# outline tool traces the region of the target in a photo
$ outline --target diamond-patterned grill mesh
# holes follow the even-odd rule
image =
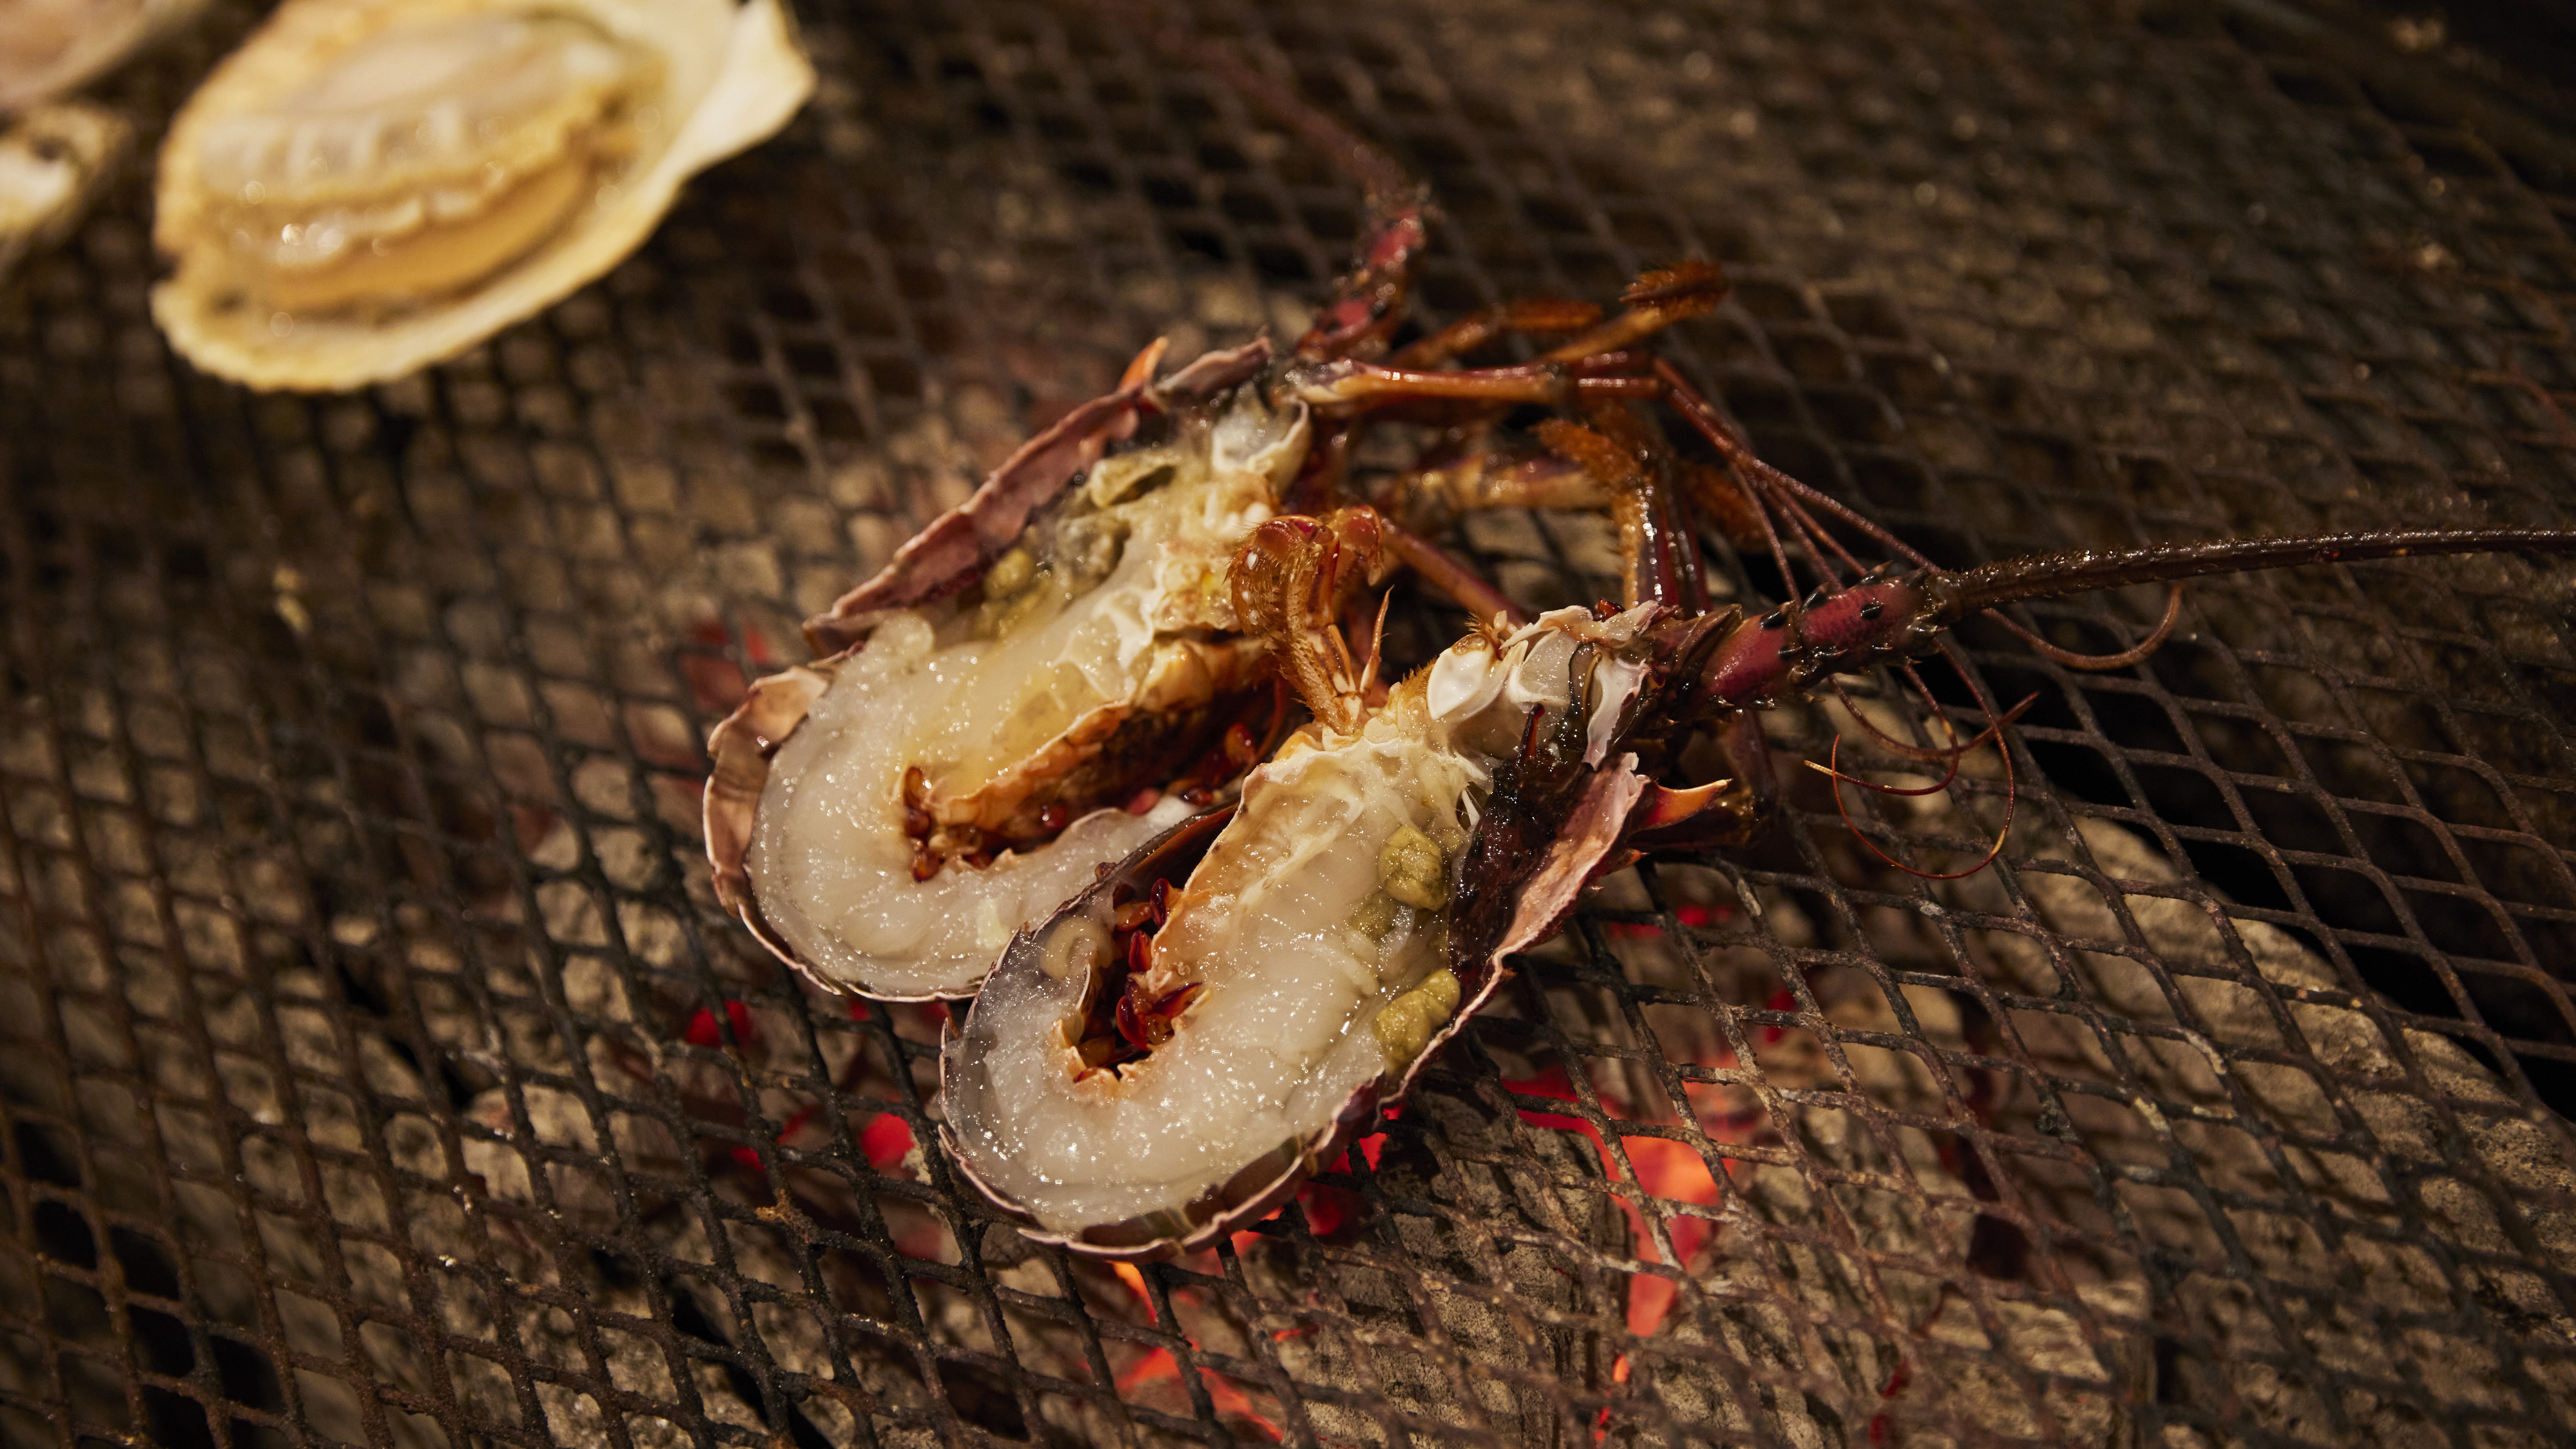
[[[72,242],[0,291],[0,1211],[0,1438],[17,1445],[392,1445],[922,1442],[2541,1444],[2576,1433],[2576,1042],[2569,568],[2515,559],[2423,561],[2196,585],[2178,638],[2142,668],[2075,675],[1982,625],[1962,641],[1996,699],[2038,698],[2013,735],[2019,811],[1994,869],[1936,884],[1878,866],[1807,777],[1782,828],[1737,858],[1641,865],[1536,959],[1403,1114],[1278,1216],[1211,1255],[1124,1273],[1030,1247],[927,1155],[936,1011],[855,1007],[800,990],[712,907],[694,820],[703,734],[816,608],[1157,331],[1179,354],[1299,320],[1359,226],[1351,188],[1233,96],[1085,11],[990,3],[802,7],[824,90],[784,138],[706,176],[647,248],[605,281],[450,367],[348,398],[249,397],[174,363],[147,321],[147,181],[131,174]],[[1703,7],[1209,2],[1195,17],[1431,179],[1444,210],[1421,293],[1432,317],[1535,291],[1602,298],[1654,259],[1714,255],[1739,281],[1730,305],[1672,340],[1767,454],[1952,562],[2076,544],[2396,523],[2572,522],[2576,151],[2521,128],[2501,153],[2445,108],[2439,69],[2273,7],[1709,3]],[[1606,592],[1607,533],[1583,518],[1492,516],[1453,539],[1529,603]],[[1911,860],[1964,865],[2003,816],[1991,763],[1938,806],[1853,802],[1870,841]],[[107,89],[158,118],[250,21],[225,9]],[[2122,595],[2026,612],[2057,643],[2106,650],[2143,637],[2159,601]],[[1824,756],[1841,707],[1774,715],[1782,760]],[[1418,604],[1393,647],[1420,660],[1451,624]],[[1924,711],[1865,687],[1851,708],[1901,726]]]

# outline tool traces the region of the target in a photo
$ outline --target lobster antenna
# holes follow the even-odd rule
[[[1931,573],[1924,580],[1940,626],[1952,625],[1971,613],[2009,603],[2126,585],[2292,566],[2414,556],[2522,551],[2576,553],[2576,530],[2537,528],[2380,530],[2067,552],[1991,563],[1955,573]]]
[[[2166,607],[2160,621],[2147,638],[2125,650],[2103,654],[2089,654],[2064,649],[2046,640],[1999,610],[1987,610],[1988,616],[2044,657],[2067,667],[2092,671],[2104,671],[2129,667],[2142,662],[2159,650],[2179,621],[2185,588],[2184,582],[2171,583]]]

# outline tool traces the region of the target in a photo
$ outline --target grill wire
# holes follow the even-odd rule
[[[2517,558],[2414,561],[2195,584],[2176,640],[2141,668],[2076,675],[1981,624],[1961,641],[1994,698],[2039,697],[2014,734],[2017,820],[1992,870],[1940,884],[1878,866],[1803,769],[1782,828],[1730,859],[1659,858],[1616,880],[1471,1030],[1402,1115],[1276,1217],[1215,1252],[1126,1273],[1030,1247],[928,1154],[938,1016],[805,992],[714,909],[696,834],[700,741],[750,677],[803,656],[794,626],[1158,331],[1177,353],[1297,325],[1360,225],[1351,188],[1236,98],[1087,12],[1013,2],[832,6],[800,6],[824,87],[785,137],[705,176],[638,258],[452,366],[346,398],[251,397],[175,363],[148,322],[148,168],[0,295],[0,1117],[0,1439],[17,1445],[787,1445],[920,1442],[2542,1444],[2576,1433],[2576,1043],[2569,567]],[[1671,343],[1776,463],[1853,501],[1946,563],[2073,545],[2381,524],[2572,522],[2576,171],[2527,130],[2502,154],[2443,107],[2441,68],[2276,8],[1715,0],[1696,7],[1208,0],[1194,17],[1428,177],[1444,210],[1419,296],[1433,320],[1540,291],[1606,300],[1641,265],[1693,253],[1728,264],[1734,299]],[[1530,603],[1590,599],[1616,586],[1602,527],[1557,516],[1478,518],[1451,539]],[[1944,804],[1853,800],[1871,842],[1927,866],[1969,863],[2003,816],[1991,751]],[[253,17],[228,7],[106,88],[137,115],[162,118]],[[2143,592],[2035,607],[2022,618],[2069,648],[2141,639],[2162,601]],[[1770,717],[1784,767],[1853,730],[1837,706]],[[1393,650],[1425,659],[1455,620],[1410,594]],[[1878,681],[1856,707],[1921,732],[1929,713]],[[1962,735],[1983,717],[1935,678]]]

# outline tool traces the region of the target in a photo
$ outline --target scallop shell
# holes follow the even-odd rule
[[[180,352],[205,371],[261,389],[341,390],[398,377],[455,355],[602,276],[647,239],[689,176],[776,133],[811,94],[815,78],[778,0],[579,0],[542,6],[489,0],[288,0],[182,108],[161,151],[155,241],[178,271],[152,293],[153,314]]]
[[[75,90],[107,72],[147,40],[201,10],[206,0],[0,0],[0,114],[13,113]]]
[[[59,240],[77,222],[127,144],[131,127],[112,111],[80,102],[62,102],[35,107],[0,134],[0,280],[30,251]]]

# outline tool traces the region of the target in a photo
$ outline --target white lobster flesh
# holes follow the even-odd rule
[[[849,646],[826,662],[762,681],[736,718],[760,749],[718,734],[708,833],[721,893],[772,949],[827,984],[881,996],[940,996],[970,992],[1017,929],[1050,913],[1109,863],[1190,812],[1178,799],[1139,798],[1132,776],[1169,781],[1190,762],[1162,757],[1204,733],[1213,710],[1265,676],[1264,645],[1236,631],[1225,567],[1303,459],[1310,428],[1302,406],[1272,412],[1252,383],[1173,407],[1170,439],[1103,458],[1103,449],[1133,429],[1143,379],[1132,381],[1061,456],[1037,444],[886,572],[808,628],[821,641]],[[1042,495],[1012,511],[990,509],[988,495],[1013,488]],[[1237,376],[1261,362],[1250,350],[1223,356]],[[962,574],[982,585],[962,594],[940,580]],[[1022,478],[1051,467],[1055,485]]]
[[[1131,990],[1136,1001],[1184,1001],[1161,1044],[1125,1064],[1099,1067],[1078,1038],[1112,960],[1118,894],[1107,881],[1013,944],[948,1052],[944,1076],[950,1145],[980,1182],[1047,1232],[1095,1251],[1162,1253],[1271,1204],[1264,1175],[1328,1141],[1357,1102],[1399,1082],[1461,1005],[1440,905],[1494,763],[1519,746],[1534,707],[1562,710],[1582,687],[1591,739],[1607,741],[1638,676],[1617,654],[1648,610],[1603,620],[1573,608],[1554,612],[1499,643],[1471,635],[1346,730],[1311,724],[1246,779],[1240,805],[1176,895]],[[1584,657],[1586,680],[1573,678],[1578,644],[1608,645]]]
[[[964,707],[1009,677],[982,664],[1012,664],[1025,650],[967,642],[939,649],[928,622],[906,613],[881,625],[865,650],[845,664],[773,760],[746,862],[764,916],[809,966],[873,994],[928,995],[972,985],[1022,924],[1049,912],[1090,881],[1098,862],[1117,859],[1192,812],[1177,797],[1165,796],[1143,815],[1101,808],[1072,823],[1053,842],[1025,852],[1007,850],[982,867],[957,864],[917,880],[914,845],[905,828],[902,780],[925,750],[994,756],[992,733],[957,738],[954,725],[973,721]]]

